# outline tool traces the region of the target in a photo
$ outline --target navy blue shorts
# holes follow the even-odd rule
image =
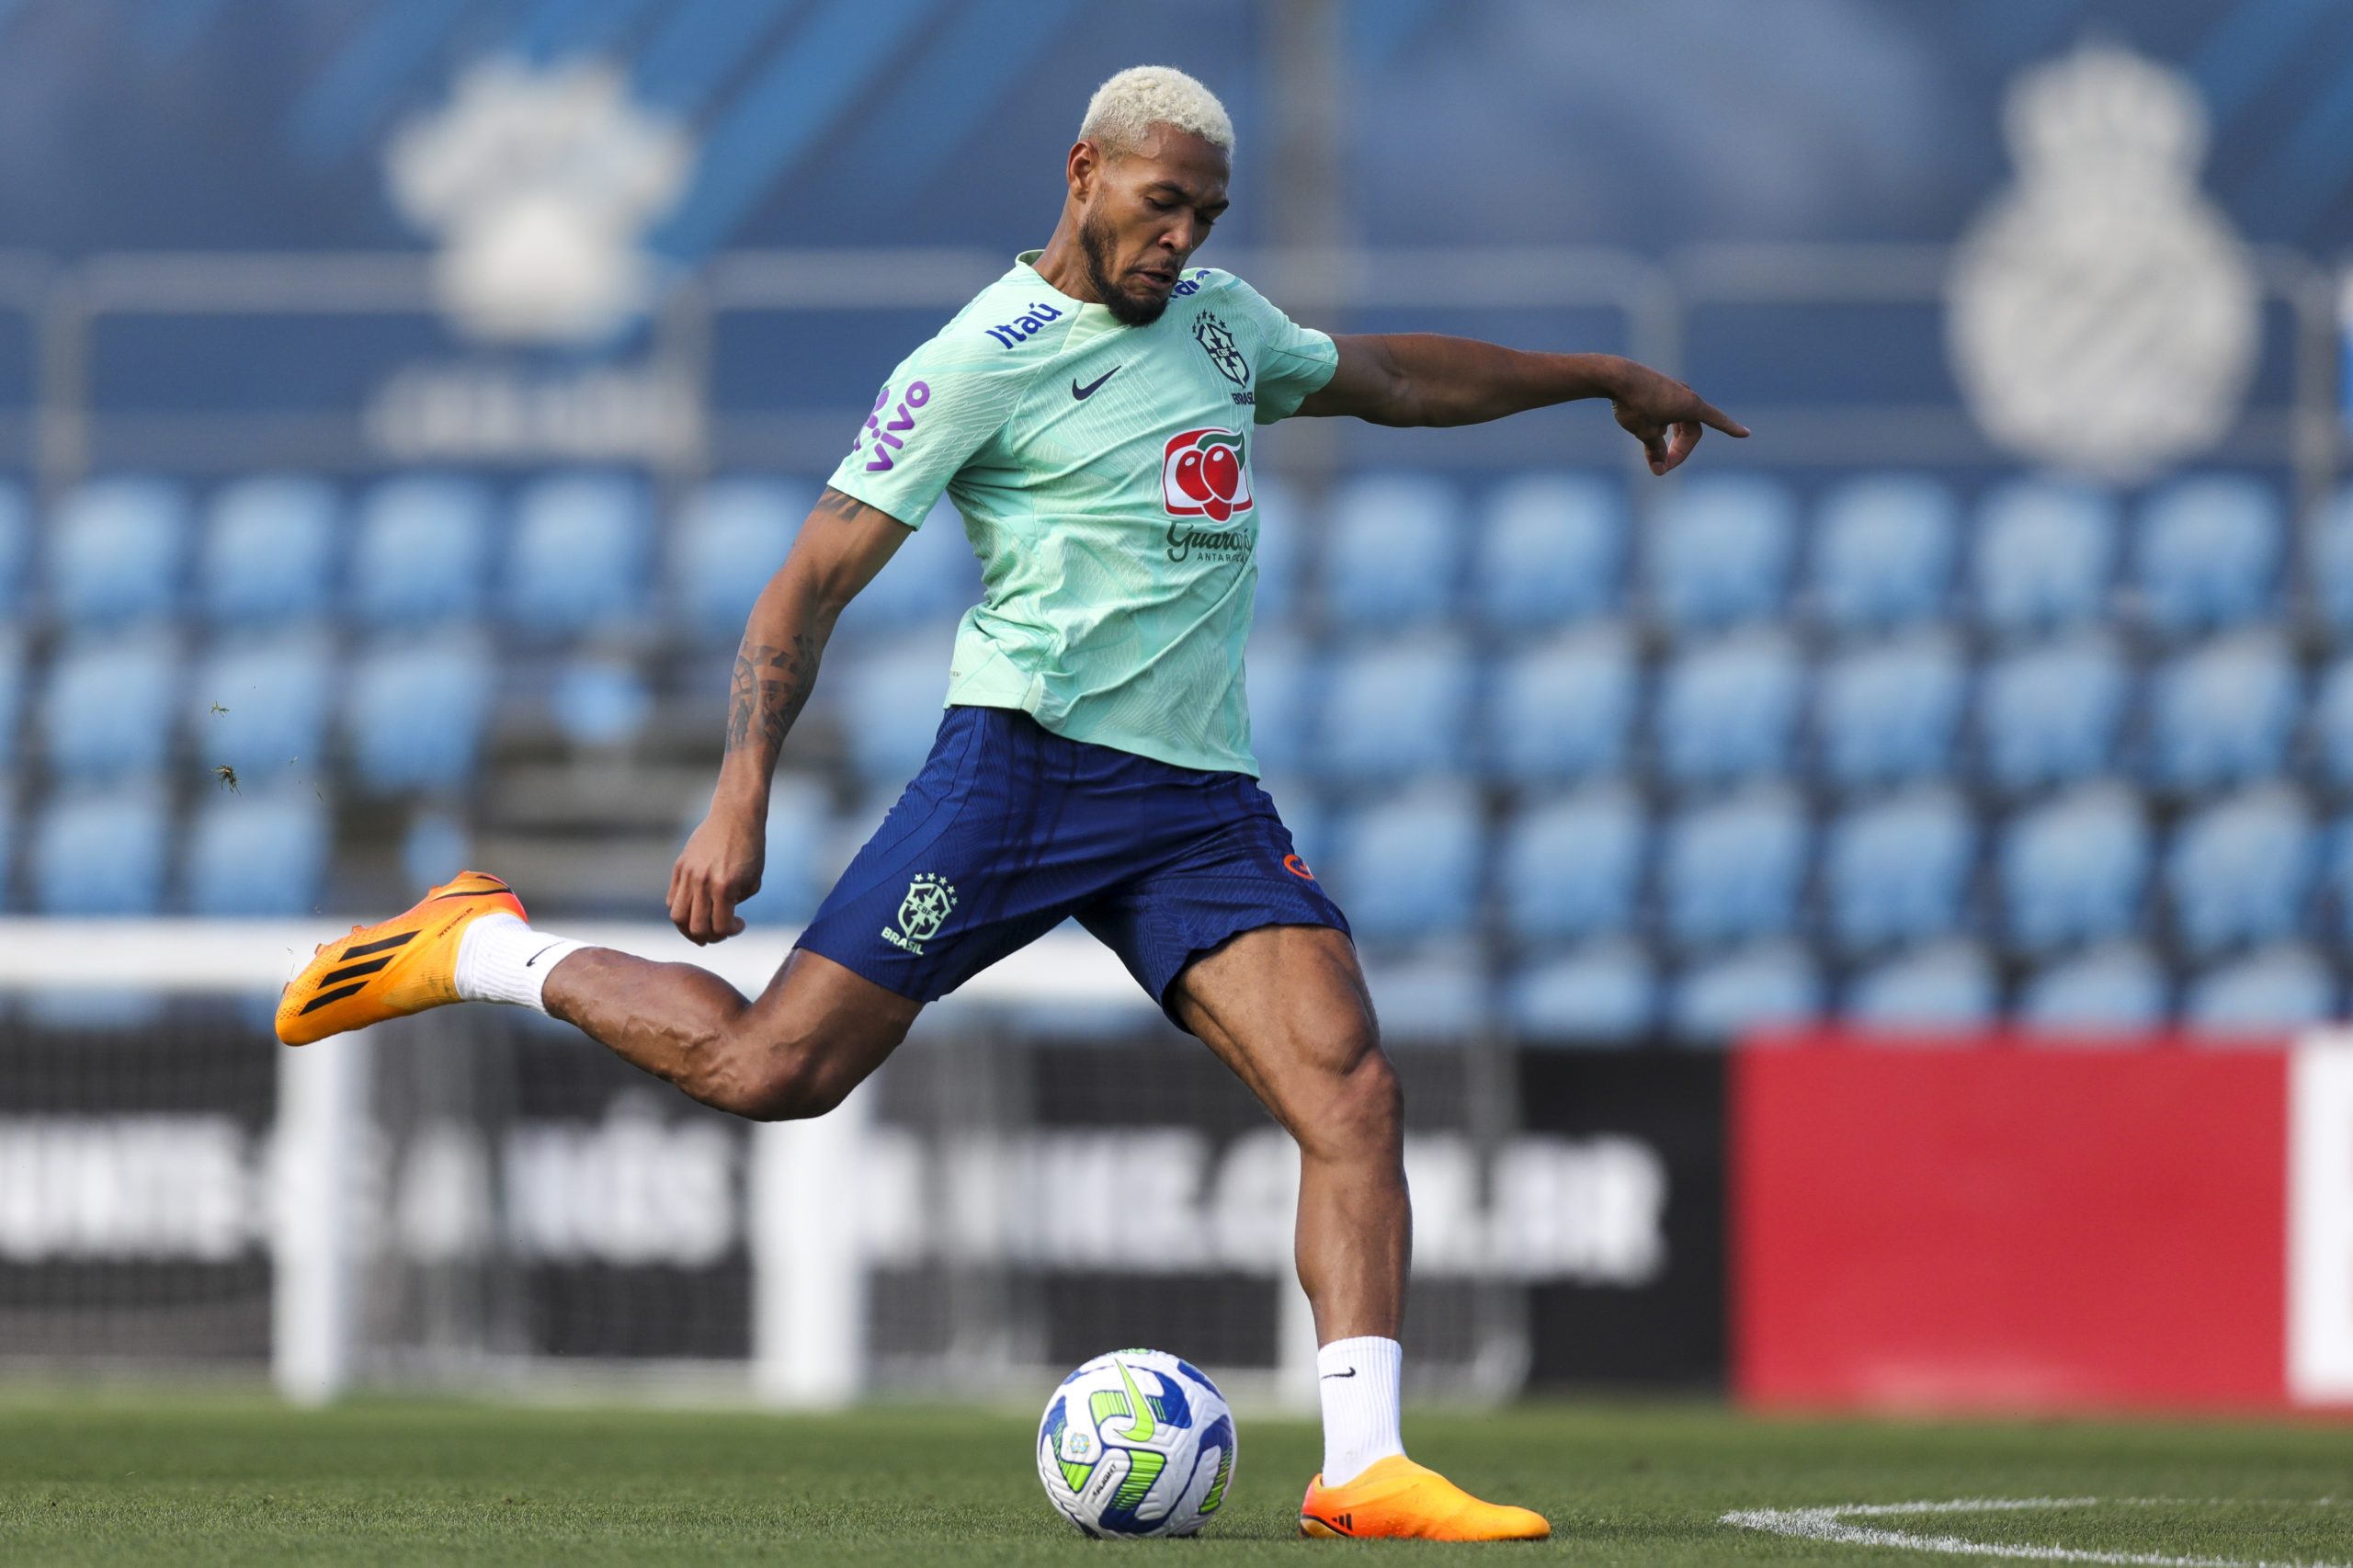
[[[1246,774],[1190,769],[1053,734],[1020,710],[961,706],[946,710],[929,759],[830,893],[797,943],[902,995],[929,1002],[1072,917],[1114,950],[1145,991],[1165,1008],[1167,987],[1192,960],[1240,932],[1280,923],[1348,928],[1345,918],[1300,858],[1268,796]]]

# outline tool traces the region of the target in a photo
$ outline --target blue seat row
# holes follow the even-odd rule
[[[1783,633],[1753,628],[1686,649],[1650,671],[1623,628],[1600,625],[1483,661],[1455,639],[1409,636],[1318,655],[1278,633],[1256,641],[1247,659],[1255,749],[1267,770],[1349,787],[1461,774],[1536,788],[1635,773],[1677,790],[1802,776],[1852,792],[1956,777],[2017,796],[2124,771],[2158,789],[2195,793],[2299,773],[2329,791],[2353,790],[2353,654],[2308,677],[2277,634],[2246,631],[2186,648],[2143,673],[2103,635],[2083,634],[2012,651],[1972,667],[1950,638],[1935,630],[1844,651],[1811,667]],[[33,668],[21,636],[0,628],[0,767],[17,757],[22,717],[34,719],[26,746],[68,775],[103,777],[160,767],[182,701],[230,709],[200,727],[208,739],[244,751],[313,757],[328,701],[332,642],[316,629],[225,634],[187,672],[174,634],[149,626],[82,635]],[[355,733],[384,732],[415,758],[412,783],[453,781],[470,764],[490,697],[490,642],[479,633],[441,630],[381,637],[348,696]],[[926,754],[946,689],[951,624],[934,618],[844,651],[824,689],[848,733],[857,776],[870,782],[904,782]],[[646,719],[643,676],[626,659],[577,653],[551,699],[564,733],[589,742],[625,740]],[[440,711],[447,737],[416,750],[410,735]],[[438,698],[439,710],[399,699],[417,690]]]
[[[471,781],[496,687],[491,650],[479,639],[448,635],[388,641],[360,654],[347,671],[339,671],[330,642],[316,632],[299,631],[226,642],[188,668],[171,635],[153,631],[89,637],[59,652],[39,681],[32,746],[52,776],[88,787],[159,775],[182,750],[201,771],[225,767],[264,787],[290,766],[315,772],[329,744],[330,718],[337,714],[357,781],[374,791],[457,789]],[[14,726],[6,722],[18,687],[7,675],[21,657],[0,637],[0,767],[9,763]]]
[[[2307,936],[2342,936],[2353,915],[2353,817],[2325,824],[2295,790],[2265,785],[2211,801],[2161,834],[2144,801],[2120,785],[2095,784],[1991,821],[1953,790],[1933,786],[1843,809],[1818,824],[1789,790],[1766,788],[1653,817],[1631,790],[1606,785],[1524,808],[1495,831],[1471,790],[1438,785],[1328,817],[1312,797],[1277,784],[1276,798],[1300,843],[1368,940],[1417,941],[1495,932],[1520,947],[1587,943],[1650,934],[1676,950],[1700,951],[1813,935],[1830,955],[1847,960],[1977,934],[2021,954],[2048,955],[2120,939],[2154,937],[2199,960]]]
[[[374,484],[347,511],[342,493],[319,479],[274,474],[233,482],[209,497],[199,528],[196,506],[181,487],[158,479],[108,478],[85,483],[58,503],[40,550],[21,492],[0,484],[0,616],[43,612],[68,628],[97,631],[186,617],[220,628],[268,627],[339,616],[370,630],[399,631],[487,619],[512,635],[554,641],[640,627],[663,615],[691,642],[725,647],[738,640],[753,599],[788,551],[816,487],[776,479],[714,482],[688,500],[663,539],[646,486],[624,475],[576,472],[527,483],[504,508],[490,486],[459,475],[407,474]],[[889,627],[960,612],[976,597],[978,571],[951,508],[910,543],[857,608],[857,626]]]
[[[1505,974],[1496,1020],[1476,1008],[1458,1009],[1435,1022],[1432,1033],[1459,1033],[1498,1021],[1527,1040],[1591,1046],[1632,1043],[1661,1032],[1700,1042],[1719,1043],[1755,1030],[1802,1026],[1835,1017],[1847,1027],[1963,1037],[2000,1026],[2074,1042],[2111,1038],[2122,1043],[2170,1027],[2218,1040],[2285,1035],[2338,1016],[2344,991],[2324,957],[2307,946],[2289,942],[2176,976],[2144,947],[2121,943],[2051,961],[2038,968],[2006,997],[1997,965],[1983,947],[1957,940],[1893,957],[1834,987],[1814,955],[1795,943],[1768,943],[1667,972],[1639,945],[1609,942],[1519,964]]]
[[[1319,655],[1279,633],[1257,640],[1247,657],[1255,747],[1264,767],[1345,784],[1381,784],[1424,775],[1470,774],[1535,786],[1639,771],[1674,788],[1699,788],[1806,773],[1838,790],[1866,790],[1959,775],[2018,794],[2127,769],[2165,789],[2200,791],[2286,774],[2308,735],[2315,777],[2332,788],[2353,788],[2353,655],[2307,679],[2286,641],[2275,633],[2247,631],[2183,648],[2144,673],[2105,634],[2086,631],[2010,650],[1973,666],[1955,638],[1936,628],[1846,649],[1811,667],[1790,636],[1768,626],[1729,631],[1646,669],[1632,632],[1603,623],[1483,662],[1463,642],[1440,634],[1403,636]]]
[[[1327,500],[1322,523],[1321,619],[1346,631],[1436,624],[1458,616],[1485,629],[1530,632],[1637,610],[1679,633],[1703,633],[1799,614],[1842,633],[1886,631],[1961,613],[1998,635],[2031,634],[2096,623],[2119,610],[2118,589],[2150,627],[2181,637],[2253,623],[2277,613],[2289,538],[2283,506],[2274,490],[2254,479],[2206,474],[2160,487],[2139,506],[2128,551],[2124,508],[2112,494],[2063,483],[2024,480],[1989,489],[1968,519],[1954,491],[1927,475],[1869,474],[1840,483],[1820,499],[1809,537],[1793,491],[1764,475],[1696,475],[1665,494],[1631,551],[1623,491],[1591,476],[1526,476],[1491,491],[1475,527],[1461,493],[1429,476],[1370,476],[1341,485]],[[2331,512],[2320,560],[2324,602],[2338,626],[2353,626],[2353,494]],[[1629,557],[1639,557],[1638,585],[1626,584]]]
[[[173,908],[205,916],[288,916],[312,914],[319,905],[332,853],[332,816],[324,795],[304,785],[283,785],[216,794],[201,801],[177,834],[167,795],[149,785],[61,791],[15,832],[9,800],[0,793],[0,894],[8,887],[12,858],[22,861],[25,908],[54,916],[150,915]],[[168,900],[170,868],[179,866],[179,897]],[[20,839],[24,848],[12,858],[11,847]]]
[[[1866,474],[1839,483],[1807,511],[1790,486],[1764,475],[1714,472],[1678,482],[1635,530],[1622,483],[1589,474],[1528,474],[1489,488],[1476,500],[1433,475],[1373,474],[1340,484],[1311,516],[1271,477],[1261,489],[1260,612],[1274,620],[1302,613],[1346,632],[1462,621],[1499,634],[1531,633],[1635,612],[1687,635],[1798,615],[1841,632],[1880,632],[1958,614],[2005,636],[2088,626],[2126,609],[2164,634],[2190,637],[2277,616],[2290,534],[2279,495],[2260,481],[2224,474],[2197,475],[2157,488],[2131,514],[2109,494],[2045,480],[1996,484],[1967,509],[1951,487],[1923,474]],[[36,602],[71,625],[106,625],[188,612],[220,625],[262,624],[342,610],[380,628],[490,615],[523,635],[568,636],[664,615],[692,638],[728,642],[814,499],[815,482],[744,477],[717,481],[690,496],[664,531],[644,485],[623,474],[560,472],[523,485],[504,507],[491,487],[466,476],[414,474],[381,481],[355,499],[315,479],[264,475],[223,486],[199,506],[178,483],[128,476],[96,479],[62,498],[40,531],[19,488],[0,483],[0,615]],[[972,601],[978,576],[949,512],[925,551],[910,549],[879,578],[862,619],[879,626],[955,613]],[[2312,565],[2323,610],[2338,628],[2353,628],[2353,491],[2322,519]],[[1302,592],[1312,545],[1316,592]]]

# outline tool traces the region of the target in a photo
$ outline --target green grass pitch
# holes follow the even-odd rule
[[[1861,1524],[1984,1542],[2208,1562],[2353,1564],[2353,1431],[2343,1425],[1927,1424],[1750,1420],[1702,1407],[1532,1406],[1497,1415],[1409,1416],[1415,1453],[1474,1488],[1545,1510],[1557,1533],[1542,1545],[1478,1548],[1300,1541],[1293,1509],[1319,1455],[1310,1426],[1244,1416],[1237,1488],[1208,1533],[1193,1543],[1092,1543],[1049,1511],[1030,1465],[1031,1423],[1016,1415],[892,1408],[826,1417],[364,1402],[321,1413],[289,1412],[258,1400],[127,1394],[15,1397],[0,1403],[0,1562],[53,1564],[730,1563],[734,1562],[1101,1563],[1104,1552],[1162,1552],[1201,1563],[1385,1553],[1421,1557],[1480,1552],[1600,1564],[1961,1563],[1966,1557],[1762,1534],[1720,1522],[1728,1510],[1972,1498],[2098,1498],[2097,1506],[1866,1519]]]

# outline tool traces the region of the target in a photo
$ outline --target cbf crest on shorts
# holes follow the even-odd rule
[[[914,877],[897,913],[898,930],[884,928],[881,934],[884,940],[919,957],[925,951],[922,944],[938,935],[956,905],[957,896],[954,888],[943,877],[924,872]]]

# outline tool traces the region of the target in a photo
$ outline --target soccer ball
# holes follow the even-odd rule
[[[1225,1498],[1235,1468],[1235,1424],[1219,1390],[1198,1368],[1170,1354],[1148,1349],[1127,1349],[1090,1359],[1067,1377],[1050,1398],[1036,1444],[1039,1471],[1050,1501],[1085,1534],[1097,1538],[1190,1535],[1199,1529]]]

